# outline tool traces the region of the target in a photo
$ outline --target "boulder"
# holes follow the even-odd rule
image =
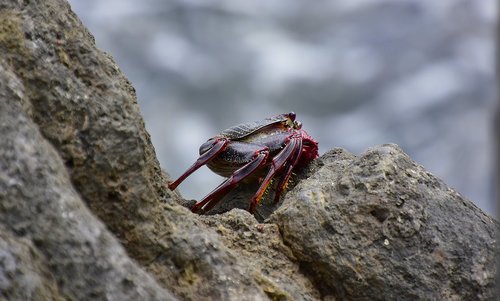
[[[270,221],[278,226],[285,243],[318,286],[324,295],[332,295],[339,299],[350,300],[494,300],[495,252],[495,230],[499,230],[499,224],[468,200],[413,161],[397,145],[389,144],[371,148],[359,156],[355,156],[342,149],[335,149],[325,154],[315,164],[317,169],[288,193],[282,206],[271,216]]]
[[[129,258],[121,244],[89,210],[71,184],[70,178],[61,158],[54,148],[41,134],[37,127],[25,114],[22,107],[23,87],[18,77],[9,71],[0,63],[0,174],[0,299],[11,300],[87,300],[91,299],[104,300],[177,300],[167,289],[162,287],[134,261]]]

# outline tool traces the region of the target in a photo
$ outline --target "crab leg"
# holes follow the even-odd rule
[[[288,143],[280,153],[272,160],[270,169],[266,176],[266,178],[262,181],[261,185],[252,199],[249,210],[249,212],[253,214],[257,206],[260,201],[262,196],[267,188],[271,180],[280,169],[284,167],[287,161],[295,154],[298,147],[302,148],[302,144],[299,137],[291,136]]]
[[[181,182],[195,171],[208,162],[221,152],[227,145],[229,141],[225,138],[217,138],[211,148],[201,155],[193,165],[176,180],[168,185],[169,190],[174,190]]]
[[[264,149],[256,152],[253,159],[248,163],[236,171],[227,179],[203,199],[194,205],[191,209],[192,212],[196,212],[200,210],[203,206],[208,205],[204,209],[208,211],[214,206],[215,206],[222,196],[224,195],[231,189],[248,176],[252,174],[255,170],[264,165],[269,154],[268,149]]]
[[[278,202],[282,192],[287,184],[290,177],[292,173],[293,168],[296,166],[299,160],[302,150],[302,139],[298,139],[298,144],[299,144],[296,148],[294,155],[291,158],[291,162],[287,163],[287,168],[282,178],[278,184],[276,189],[274,201],[276,203]]]

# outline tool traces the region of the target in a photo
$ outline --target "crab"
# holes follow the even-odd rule
[[[278,202],[282,193],[285,189],[294,169],[306,165],[318,157],[318,143],[302,128],[302,124],[297,120],[294,111],[265,119],[261,121],[240,124],[224,130],[201,145],[199,151],[200,157],[180,177],[168,185],[169,189],[173,190],[190,175],[205,164],[211,170],[227,179],[201,200],[192,206],[191,211],[195,213],[206,212],[215,206],[227,193],[241,182],[256,178],[259,180],[260,186],[250,201],[248,211],[253,214],[273,178],[279,178],[275,191],[274,202]]]

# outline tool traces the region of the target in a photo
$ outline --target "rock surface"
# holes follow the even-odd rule
[[[43,256],[36,248],[29,239],[18,237],[2,225],[0,228],[0,297],[4,300],[64,300],[59,290],[54,277],[50,272],[48,266],[44,261]]]
[[[284,196],[283,205],[274,212],[265,211],[258,221],[246,211],[234,210],[220,215],[198,216],[182,207],[179,195],[164,188],[169,176],[161,171],[137,104],[133,88],[109,56],[96,49],[93,39],[63,0],[49,0],[35,3],[5,2],[0,4],[0,199],[0,297],[10,300],[84,299],[137,300],[309,300],[436,299],[445,300],[468,299],[485,300],[493,298],[493,257],[494,231],[500,227],[491,218],[415,163],[395,145],[377,146],[358,157],[338,148],[326,154],[297,175],[294,187]],[[238,192],[234,192],[233,198],[245,200]]]
[[[107,231],[105,227],[86,207],[72,186],[67,172],[60,157],[48,141],[43,138],[35,125],[27,118],[22,110],[16,76],[8,72],[0,63],[0,134],[2,142],[0,149],[0,297],[6,300],[63,300],[67,299],[80,300],[99,299],[122,300],[177,300],[168,291],[157,284],[155,280],[126,255],[125,251],[112,234]]]
[[[495,251],[494,239],[498,224],[474,205],[410,159],[400,148],[394,145],[383,145],[369,150],[357,157],[341,149],[331,151],[321,157],[321,167],[288,194],[283,204],[270,219],[279,227],[285,243],[320,286],[324,294],[333,293],[337,298],[349,300],[490,300],[494,299]]]

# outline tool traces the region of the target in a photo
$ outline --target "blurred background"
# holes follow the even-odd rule
[[[140,106],[162,167],[175,179],[197,158],[199,145],[221,130],[242,122],[258,120],[280,113],[295,111],[304,128],[319,142],[321,154],[334,147],[342,147],[358,155],[369,147],[390,142],[398,144],[416,161],[489,213],[494,214],[493,118],[496,101],[495,74],[495,27],[497,12],[495,0],[347,0],[325,1],[273,0],[141,0],[69,0],[74,10],[93,34],[99,47],[112,55],[136,89]],[[204,167],[179,186],[184,198],[199,199],[221,182],[220,178]]]

